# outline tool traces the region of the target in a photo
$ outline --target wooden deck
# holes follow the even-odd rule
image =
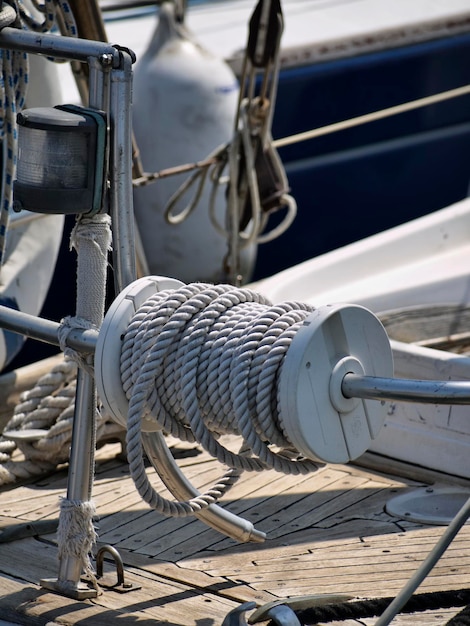
[[[57,576],[57,549],[53,534],[31,537],[0,544],[0,619],[33,626],[99,626],[167,624],[173,626],[219,626],[228,612],[247,600],[261,605],[277,598],[315,594],[346,594],[361,600],[396,595],[443,532],[442,527],[426,526],[399,520],[383,512],[387,499],[410,488],[443,480],[443,476],[396,465],[386,472],[357,465],[327,466],[305,477],[288,477],[271,472],[244,475],[226,497],[223,504],[231,511],[244,516],[269,535],[265,543],[239,545],[196,520],[163,518],[141,501],[128,474],[126,464],[117,458],[117,443],[99,450],[93,496],[99,513],[99,544],[113,544],[124,560],[126,581],[142,587],[125,595],[106,590],[96,599],[77,602],[39,588],[38,579]],[[0,530],[15,524],[57,518],[59,498],[66,493],[66,470],[51,476],[0,492]],[[470,587],[470,526],[465,526],[419,591],[457,590]],[[222,473],[220,465],[205,454],[192,451],[176,454],[187,475],[200,489]],[[462,609],[456,608],[399,616],[392,624],[420,626],[443,625]],[[374,618],[342,621],[343,626],[374,625]],[[105,563],[105,576],[112,576],[112,565]],[[158,482],[153,468],[147,472]]]

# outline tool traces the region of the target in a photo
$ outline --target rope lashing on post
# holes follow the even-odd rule
[[[107,256],[112,247],[111,218],[106,214],[98,214],[91,217],[81,216],[77,220],[70,237],[70,249],[76,249],[80,266],[77,270],[77,292],[83,296],[77,304],[77,314],[79,307],[82,313],[73,317],[67,317],[62,320],[59,332],[59,341],[61,349],[66,357],[76,361],[84,369],[91,371],[91,367],[83,356],[67,347],[66,339],[71,330],[75,328],[83,329],[94,328],[98,329],[104,314],[104,285],[106,284]]]
[[[164,514],[187,515],[216,501],[217,496],[209,492],[189,503],[168,503],[156,494],[146,478],[142,457],[140,426],[142,419],[151,415],[158,428],[183,440],[196,441],[222,463],[238,470],[259,471],[268,468],[287,473],[297,474],[316,470],[319,465],[311,460],[290,458],[294,447],[285,437],[276,404],[276,377],[284,355],[297,328],[312,310],[308,305],[293,302],[270,307],[261,296],[247,289],[235,289],[227,285],[192,284],[175,291],[163,291],[149,298],[133,317],[123,340],[121,366],[123,388],[129,400],[127,447],[131,474],[143,499]],[[239,434],[254,457],[234,454],[216,440],[223,433]],[[280,452],[273,452],[270,443],[280,447]]]
[[[95,573],[93,569],[90,557],[93,546],[97,542],[98,537],[93,520],[96,515],[95,504],[91,501],[72,501],[62,497],[60,504],[60,514],[57,532],[58,558],[63,559],[67,557],[74,557],[79,560],[85,574],[89,579],[93,587],[98,591],[99,589]]]

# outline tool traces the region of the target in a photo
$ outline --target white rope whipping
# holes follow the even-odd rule
[[[92,373],[92,368],[85,358],[67,346],[67,337],[72,329],[93,329],[98,330],[103,320],[105,301],[105,291],[108,256],[112,244],[111,219],[109,215],[100,213],[90,217],[84,215],[78,217],[70,238],[70,248],[76,249],[78,257],[77,278],[77,309],[76,316],[70,316],[62,319],[58,335],[60,347],[66,356],[74,360],[82,367]]]
[[[59,522],[57,532],[58,554],[58,559],[64,559],[70,557],[78,560],[85,574],[89,577],[90,581],[96,590],[98,590],[98,583],[90,559],[90,554],[93,546],[97,540],[97,534],[93,523],[93,519],[96,514],[96,509],[95,504],[91,501],[75,501],[62,498],[60,504],[60,511]]]
[[[188,515],[216,501],[218,496],[210,490],[197,498],[183,502],[171,502],[157,493],[148,480],[144,466],[141,436],[141,421],[149,416],[167,433],[187,441],[196,441],[223,464],[236,470],[259,471],[269,468],[285,473],[298,474],[317,470],[318,464],[300,457],[284,433],[277,398],[277,380],[288,348],[299,327],[312,310],[309,305],[293,302],[272,306],[263,297],[248,289],[238,289],[228,285],[190,284],[174,291],[164,291],[153,295],[137,311],[124,335],[121,356],[121,373],[123,388],[129,400],[127,447],[131,475],[142,498],[162,514],[180,516]],[[251,456],[231,452],[218,441],[219,435],[227,433],[239,435]],[[216,491],[227,489],[218,485]]]

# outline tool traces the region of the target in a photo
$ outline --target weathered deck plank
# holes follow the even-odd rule
[[[149,625],[159,621],[170,626],[219,626],[229,610],[248,600],[261,604],[276,598],[317,593],[346,593],[359,598],[391,597],[398,592],[422,561],[443,532],[443,528],[403,522],[383,512],[386,501],[399,492],[422,483],[418,480],[391,475],[368,468],[351,466],[323,467],[310,476],[288,477],[272,472],[244,475],[223,500],[224,506],[234,513],[244,516],[269,535],[265,543],[240,545],[207,527],[196,518],[168,519],[151,510],[140,499],[128,474],[126,465],[115,458],[117,446],[109,446],[100,451],[93,493],[99,517],[99,544],[112,543],[121,553],[129,581],[141,584],[142,590],[123,595],[108,591],[93,601],[76,602],[40,589],[37,584],[40,578],[57,576],[57,551],[53,534],[43,538],[28,538],[0,545],[0,614],[2,618],[35,626],[50,624],[66,626]],[[0,492],[0,529],[21,522],[58,518],[59,499],[66,492],[66,473],[60,472],[44,479]],[[470,586],[470,526],[465,526],[419,591],[459,590]],[[179,462],[188,476],[201,489],[211,484],[224,470],[205,454],[183,457]],[[442,625],[462,609],[457,608],[401,616],[394,621],[398,626]],[[342,626],[374,625],[374,618],[341,622]],[[159,484],[152,469],[148,469],[151,480]]]

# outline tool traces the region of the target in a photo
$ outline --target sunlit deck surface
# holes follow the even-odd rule
[[[279,598],[316,594],[345,594],[357,600],[395,596],[443,533],[443,526],[422,525],[392,517],[383,510],[390,497],[416,487],[450,481],[467,487],[469,483],[367,454],[358,465],[328,465],[307,476],[293,477],[270,472],[244,475],[222,501],[227,509],[250,520],[268,536],[264,543],[238,544],[192,518],[166,519],[150,509],[141,500],[128,473],[127,463],[118,456],[120,444],[108,444],[98,451],[93,497],[98,511],[99,546],[109,543],[120,551],[125,567],[125,581],[142,588],[123,594],[107,590],[93,600],[75,601],[40,588],[39,579],[57,577],[57,547],[54,534],[24,538],[0,544],[0,618],[25,625],[98,626],[169,624],[206,626],[219,625],[230,610],[249,600],[261,605]],[[66,495],[67,468],[52,475],[0,492],[0,530],[16,524],[58,519],[59,498]],[[465,526],[418,592],[456,591],[470,587],[470,526]],[[203,451],[175,446],[174,453],[187,476],[199,489],[212,484],[224,469]],[[462,610],[460,606],[399,616],[392,624],[417,626],[442,625]],[[374,625],[375,617],[328,623],[348,625]],[[105,560],[105,577],[114,580],[113,565]],[[156,486],[159,482],[152,467],[147,470]]]

